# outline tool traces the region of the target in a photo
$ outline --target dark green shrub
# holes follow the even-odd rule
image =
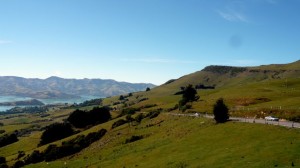
[[[229,118],[228,108],[224,103],[223,99],[221,98],[219,99],[218,99],[214,106],[213,111],[214,115],[214,119],[215,119],[217,123],[222,123],[226,122]]]
[[[88,112],[89,124],[93,125],[98,124],[99,124],[109,121],[111,119],[111,115],[109,109],[110,108],[104,107],[100,107],[102,108],[96,107],[94,108],[90,111]]]
[[[9,168],[7,164],[5,163],[1,164],[0,163],[0,168]]]
[[[124,100],[125,99],[123,95],[120,95],[119,100]]]
[[[140,108],[126,108],[122,110],[121,114],[122,116],[125,115],[129,114],[132,115],[136,113],[134,112],[140,111]]]
[[[77,128],[82,128],[87,126],[88,124],[88,116],[86,112],[78,109],[76,110],[70,114],[68,118],[67,119],[71,124]]]
[[[195,88],[194,89],[193,85],[188,85],[186,88],[185,86],[181,92],[182,92],[182,98],[178,103],[180,109],[184,108],[182,107],[184,106],[189,102],[197,101],[197,100],[201,97],[197,96],[197,92]],[[185,107],[184,109],[186,110],[187,108]]]
[[[44,153],[44,157],[45,161],[52,161],[58,159],[60,154],[59,147],[57,147],[57,145],[52,144],[50,145],[49,145],[43,153]]]
[[[149,108],[157,106],[156,104],[148,104],[141,107],[142,108]]]
[[[73,130],[70,124],[66,123],[55,123],[46,127],[46,128],[41,137],[41,140],[39,145],[42,145],[62,139],[69,136],[73,134],[74,131]]]
[[[145,118],[149,117],[151,119],[157,117],[160,113],[161,109],[157,109],[157,110],[149,112],[149,113],[145,115]]]
[[[28,165],[26,164],[36,163],[40,162],[44,160],[44,158],[43,154],[38,151],[39,150],[35,150],[30,154],[32,155],[29,155],[26,157],[24,159],[25,164]]]
[[[80,110],[77,109],[77,110],[70,114],[70,115],[67,120],[74,126],[77,128],[83,128],[89,125],[101,124],[102,123],[106,122],[111,119],[111,115],[109,111],[109,108],[105,107],[100,107],[102,108],[96,107],[91,110],[92,111],[87,112]]]
[[[15,165],[14,163],[13,168],[19,168],[25,166],[25,165],[24,161],[17,160],[19,161],[15,162]]]
[[[51,161],[74,154],[80,151],[88,146],[92,143],[98,140],[105,135],[107,131],[104,129],[102,129],[97,132],[93,132],[87,135],[88,136],[80,135],[68,141],[64,141],[61,146],[54,145],[50,145],[41,153],[38,151],[33,151],[31,154],[24,158],[24,162],[22,161],[17,161],[14,166],[15,167],[21,167],[28,164],[40,162],[45,160],[46,161]]]
[[[138,136],[134,135],[129,138],[125,140],[125,144],[137,141],[143,138],[143,136],[142,135]]]
[[[13,143],[18,141],[18,139],[16,135],[17,134],[12,133],[14,134],[8,134],[10,135],[6,134],[1,137],[0,138],[0,147],[2,147]]]
[[[6,163],[6,158],[2,156],[0,156],[0,164]]]
[[[189,109],[191,109],[192,105],[190,104],[185,104],[183,107],[182,105],[180,109],[183,113],[184,112]]]
[[[293,115],[295,116],[288,116],[287,118],[289,121],[300,122],[300,116],[296,114]]]
[[[112,125],[112,129],[122,125],[126,123],[127,123],[127,121],[123,119],[119,119],[119,120],[113,123]]]
[[[24,155],[25,157],[25,152],[23,151],[18,151],[18,154],[17,159],[19,159],[23,157]]]
[[[148,98],[143,98],[139,100],[137,101],[140,102],[148,100]]]

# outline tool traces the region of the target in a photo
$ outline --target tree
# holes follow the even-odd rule
[[[69,136],[73,134],[74,131],[73,130],[70,124],[66,123],[55,123],[46,127],[46,128],[41,137],[41,140],[39,145],[42,145],[62,139]]]
[[[108,107],[100,107],[102,108],[96,107],[94,107],[91,111],[87,112],[79,110],[78,109],[72,113],[70,115],[67,120],[74,126],[77,128],[83,128],[89,125],[101,124],[102,123],[107,122],[110,118],[111,120],[111,115]]]
[[[188,102],[196,101],[201,97],[197,96],[197,92],[195,88],[194,89],[193,85],[189,84],[191,85],[189,85],[186,87],[185,87],[182,97],[182,99],[185,99],[187,103]]]
[[[67,119],[71,124],[77,128],[83,128],[88,125],[88,117],[87,112],[77,109],[78,110],[76,110],[70,114],[68,118]]]
[[[147,86],[146,91],[150,91],[150,88],[148,87]]]
[[[179,108],[181,108],[189,102],[197,101],[197,100],[201,97],[197,96],[197,92],[195,88],[194,89],[193,85],[189,84],[191,85],[187,85],[189,86],[183,88],[182,94],[182,98],[179,102]]]
[[[228,108],[224,103],[223,99],[221,98],[217,100],[214,106],[213,111],[214,115],[214,119],[215,119],[217,123],[222,123],[226,122],[229,118]]]
[[[12,134],[5,134],[4,136],[0,137],[0,147],[2,147],[13,143],[18,141],[17,135],[14,133]]]
[[[98,108],[100,107],[94,107],[89,113],[88,111],[89,124],[95,125],[96,124],[100,124],[108,121],[112,118],[111,117],[110,111],[108,107],[104,107]]]
[[[119,100],[124,100],[125,99],[123,95],[120,95]]]

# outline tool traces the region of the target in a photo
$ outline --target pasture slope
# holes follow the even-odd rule
[[[265,167],[300,167],[300,129],[282,127],[270,125],[229,122],[222,124],[217,124],[211,119],[169,115],[169,113],[179,113],[176,105],[181,98],[181,94],[174,94],[189,84],[200,87],[197,91],[200,97],[198,101],[191,103],[191,108],[184,113],[194,112],[211,113],[213,105],[218,98],[222,97],[229,108],[232,116],[252,117],[261,118],[267,115],[275,115],[281,118],[297,120],[300,115],[300,60],[291,64],[271,65],[252,67],[209,66],[200,71],[187,75],[175,80],[171,80],[164,84],[148,91],[122,95],[122,99],[118,96],[105,98],[100,106],[111,106],[113,119],[109,122],[91,127],[65,139],[53,143],[59,145],[64,141],[71,139],[81,134],[87,134],[104,128],[108,130],[104,137],[78,153],[52,162],[43,162],[29,165],[25,167],[149,167]],[[5,125],[0,127],[7,132],[12,132],[16,129],[26,129],[63,121],[74,109],[70,108],[49,112],[48,118],[41,118],[37,115],[26,114],[22,115],[16,115],[10,118],[1,117],[1,121]],[[9,165],[13,165],[21,148],[28,155],[34,150],[44,151],[48,145],[37,147],[42,131],[34,131],[28,136],[20,138],[18,142],[1,148],[0,156],[5,156]],[[160,115],[153,119],[145,118],[139,123],[126,124],[112,129],[111,125],[121,118],[116,117],[126,108],[134,108],[140,110],[133,114],[134,119],[139,113],[146,114],[152,111],[161,111]],[[134,136],[141,136],[144,138],[130,143],[125,142]],[[82,107],[87,110],[92,107]]]

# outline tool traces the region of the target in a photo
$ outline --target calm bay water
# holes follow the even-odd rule
[[[49,104],[66,103],[72,104],[75,103],[81,103],[87,100],[99,98],[101,97],[91,96],[81,96],[80,98],[68,99],[37,99],[43,102],[45,104]],[[0,102],[9,102],[20,101],[32,99],[32,98],[27,97],[11,96],[0,96]],[[0,113],[2,110],[2,112],[10,109],[16,106],[0,106]]]

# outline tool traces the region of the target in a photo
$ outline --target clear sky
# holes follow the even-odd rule
[[[57,76],[67,78],[97,78],[131,82],[147,82],[157,84],[162,84],[168,80],[200,70],[206,66],[213,65],[251,66],[275,63],[289,63],[300,59],[300,0],[0,0],[0,76],[18,76],[36,78],[46,78],[52,76]]]

